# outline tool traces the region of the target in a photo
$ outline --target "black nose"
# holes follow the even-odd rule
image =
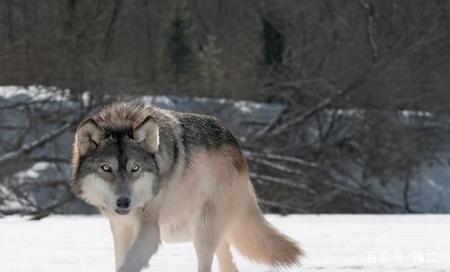
[[[125,209],[129,208],[130,204],[130,199],[127,197],[120,197],[119,199],[118,197],[116,204],[118,208]]]

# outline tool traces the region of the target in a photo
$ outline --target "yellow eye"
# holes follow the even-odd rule
[[[131,170],[133,171],[131,172],[135,172],[139,170],[140,168],[140,166],[136,164],[134,165],[133,165]]]
[[[102,164],[101,169],[106,172],[111,172],[111,167],[108,165],[103,165]]]

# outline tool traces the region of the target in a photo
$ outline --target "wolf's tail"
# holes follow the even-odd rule
[[[304,254],[296,242],[278,231],[265,219],[256,202],[256,197],[252,185],[248,184],[252,200],[247,205],[247,210],[233,231],[230,238],[231,243],[242,255],[255,262],[268,264],[274,266],[289,266],[297,264],[300,257]]]

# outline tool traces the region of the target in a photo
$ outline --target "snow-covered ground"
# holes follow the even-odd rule
[[[299,241],[307,252],[301,266],[287,270],[278,270],[253,264],[240,257],[236,259],[241,271],[322,271],[326,272],[361,271],[450,271],[450,215],[300,215],[284,217],[270,215],[268,219],[281,230]],[[24,271],[41,272],[57,271],[61,272],[84,271],[109,272],[114,271],[112,241],[107,220],[99,216],[54,216],[40,221],[31,221],[18,217],[11,217],[0,219],[0,271],[20,272]],[[195,253],[191,244],[168,244],[162,246],[157,254],[151,261],[149,271],[173,272],[196,271]],[[213,271],[218,271],[216,264]]]

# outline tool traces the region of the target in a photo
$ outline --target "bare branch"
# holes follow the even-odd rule
[[[266,181],[274,183],[279,184],[298,189],[305,190],[309,188],[303,184],[296,183],[290,180],[276,177],[271,176],[267,175],[260,175],[255,173],[251,173],[250,176],[251,178],[256,179],[263,181]]]
[[[260,153],[247,150],[242,151],[246,157],[250,159],[257,158],[264,158],[282,161],[286,162],[295,163],[304,166],[313,167],[317,167],[318,165],[317,164],[313,162],[309,162],[296,157],[293,157],[276,154],[270,153]]]
[[[3,167],[7,164],[14,161],[19,159],[24,156],[29,154],[36,149],[42,147],[47,143],[51,141],[62,134],[70,128],[74,123],[66,123],[66,124],[58,128],[36,140],[28,144],[24,145],[21,149],[10,152],[0,156],[0,166]]]

